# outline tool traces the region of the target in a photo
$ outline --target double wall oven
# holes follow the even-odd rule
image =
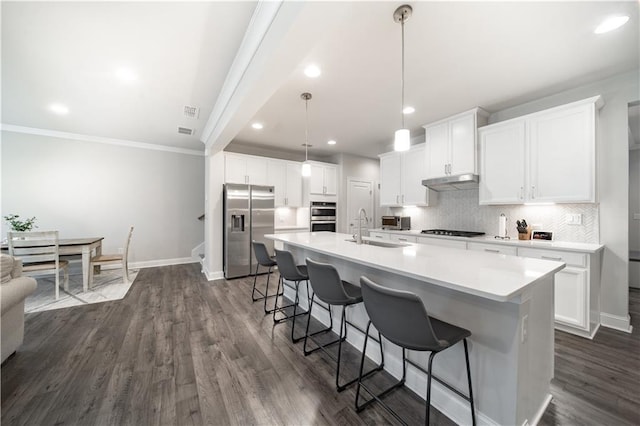
[[[336,202],[312,201],[310,207],[310,232],[325,231],[336,232]]]

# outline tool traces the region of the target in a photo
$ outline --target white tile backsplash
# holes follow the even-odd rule
[[[388,214],[406,216],[412,216],[412,229],[429,229],[438,228],[485,232],[488,235],[496,235],[498,231],[498,218],[503,212],[507,217],[508,221],[507,225],[508,235],[512,238],[517,238],[516,220],[525,219],[530,225],[539,224],[541,230],[554,231],[554,239],[560,241],[588,243],[599,243],[599,210],[597,204],[565,204],[530,206],[521,205],[479,206],[478,190],[440,191],[437,205],[428,207],[388,208]],[[582,214],[582,225],[566,225],[566,214]]]

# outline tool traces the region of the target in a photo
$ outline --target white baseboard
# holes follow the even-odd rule
[[[633,328],[630,323],[630,315],[624,316],[613,315],[607,313],[601,312],[600,317],[602,326],[614,329],[628,333],[632,332]]]
[[[205,264],[203,263],[202,267],[202,271],[207,279],[208,281],[212,281],[225,278],[224,277],[224,272],[222,271],[209,271]]]
[[[200,262],[201,260],[200,254],[204,254],[205,250],[205,243],[203,242],[197,246],[192,249],[191,254],[191,258],[195,261]]]
[[[133,269],[140,269],[152,267],[167,266],[169,265],[186,264],[198,262],[189,257],[184,258],[162,259],[147,261],[133,262],[129,263],[129,267]]]

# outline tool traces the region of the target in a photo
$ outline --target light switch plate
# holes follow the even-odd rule
[[[570,225],[581,225],[582,223],[582,214],[566,214],[566,223]]]

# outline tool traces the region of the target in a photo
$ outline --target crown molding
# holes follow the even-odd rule
[[[168,152],[199,156],[205,156],[205,152],[201,151],[153,144],[142,142],[96,136],[78,134],[45,129],[26,127],[1,123],[0,130],[4,131],[42,136],[46,136],[63,139],[84,141],[143,149]]]

